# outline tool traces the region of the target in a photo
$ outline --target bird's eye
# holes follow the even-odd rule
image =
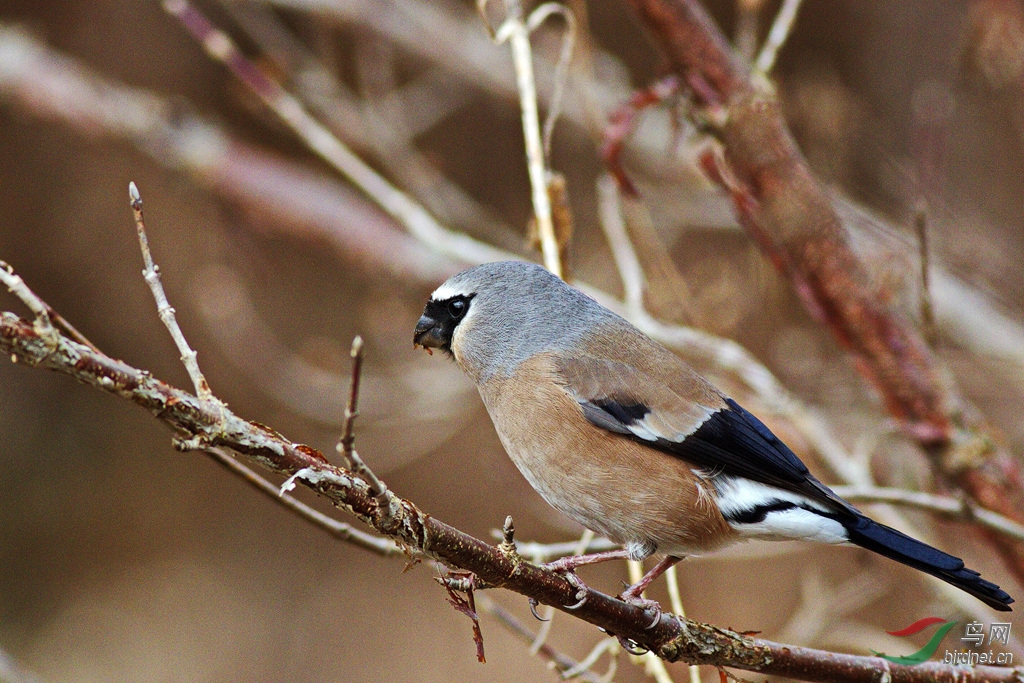
[[[461,299],[456,299],[448,302],[448,311],[451,316],[456,319],[460,318],[466,311],[467,307],[467,303]]]

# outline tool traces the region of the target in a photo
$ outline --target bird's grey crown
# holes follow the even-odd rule
[[[559,351],[571,348],[603,323],[629,324],[583,293],[567,284],[540,266],[522,262],[493,262],[474,267],[453,276],[434,292],[432,300],[441,301],[460,295],[474,295],[467,315],[455,330],[461,364],[480,382],[496,375],[507,376],[522,362],[543,351]]]

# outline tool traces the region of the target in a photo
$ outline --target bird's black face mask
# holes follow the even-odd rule
[[[464,318],[469,309],[473,295],[458,295],[441,301],[430,300],[425,307],[424,311],[415,328],[414,335],[414,346],[422,346],[428,350],[432,348],[438,348],[451,355],[451,342],[455,329]]]

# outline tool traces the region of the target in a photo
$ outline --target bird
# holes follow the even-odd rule
[[[1013,598],[959,559],[867,517],[812,475],[804,463],[760,420],[718,389],[672,352],[605,307],[536,264],[510,261],[481,264],[452,276],[432,293],[414,329],[414,346],[442,350],[474,381],[504,449],[529,483],[553,507],[589,529],[622,545],[618,550],[563,558],[547,565],[575,579],[576,567],[617,558],[641,560],[657,555],[665,556],[642,579],[619,594],[627,603],[657,608],[641,594],[659,575],[687,555],[705,554],[748,539],[797,540],[858,546],[943,580],[999,611],[1010,611]]]

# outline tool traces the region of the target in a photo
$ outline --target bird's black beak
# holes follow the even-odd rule
[[[414,346],[422,346],[427,349],[434,348],[443,348],[446,342],[443,336],[443,327],[442,323],[427,315],[423,315],[419,320],[414,331]]]

